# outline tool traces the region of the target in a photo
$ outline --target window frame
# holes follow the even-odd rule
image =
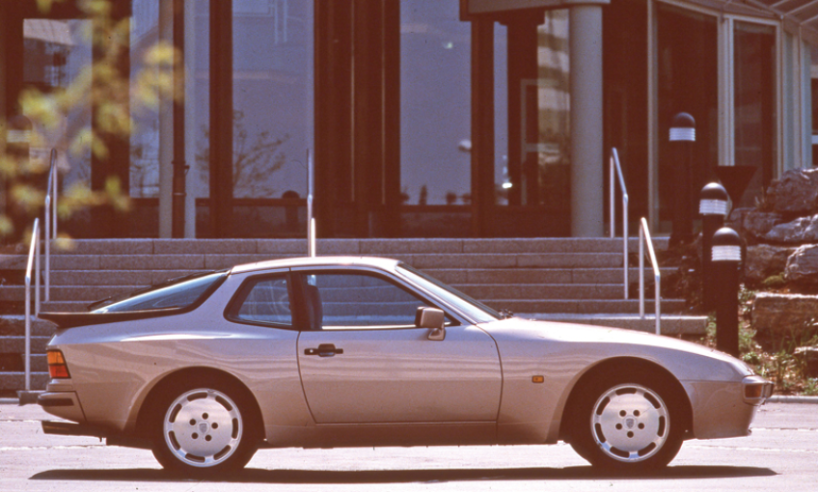
[[[462,326],[464,322],[450,310],[443,307],[438,302],[434,302],[417,290],[402,282],[398,277],[378,269],[361,267],[355,268],[348,266],[328,266],[302,267],[290,269],[293,279],[293,287],[296,291],[297,302],[301,320],[307,320],[306,311],[306,304],[304,290],[304,276],[321,274],[338,275],[348,274],[355,275],[360,275],[378,278],[413,296],[430,307],[441,309],[444,313],[446,320],[446,327]],[[416,325],[408,326],[403,325],[387,327],[346,327],[334,329],[323,329],[323,323],[321,330],[309,330],[305,321],[301,326],[306,327],[298,331],[342,332],[355,331],[376,331],[419,329]]]
[[[293,281],[293,274],[288,270],[280,270],[256,275],[252,275],[245,278],[228,303],[224,311],[224,318],[230,322],[247,325],[281,329],[293,331],[302,331],[302,327],[306,326],[299,302],[296,298],[296,291]],[[238,312],[255,286],[259,283],[272,278],[286,278],[289,304],[293,324],[288,325],[281,323],[245,319],[238,316]]]

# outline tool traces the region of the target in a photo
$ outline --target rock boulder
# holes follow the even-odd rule
[[[810,323],[818,317],[818,296],[809,295],[760,293],[754,299],[751,315],[753,328],[760,332],[777,333],[791,333],[796,336],[804,331],[811,330]]]
[[[767,200],[775,212],[787,214],[799,214],[803,215],[814,213],[818,208],[818,169],[802,169],[787,170],[779,180],[774,180],[770,185],[767,192]]]
[[[818,285],[818,245],[805,245],[796,249],[788,258],[785,271],[785,277],[788,282],[801,285]],[[814,314],[818,319],[818,310]]]
[[[796,248],[790,247],[783,247],[766,245],[762,244],[757,246],[751,246],[747,248],[747,255],[745,265],[745,276],[748,281],[760,282],[771,276],[783,273],[786,267],[788,257],[794,252]]]
[[[778,224],[771,228],[763,237],[765,241],[773,243],[800,244],[814,242],[818,242],[818,215],[807,217],[802,217],[789,222]]]
[[[763,239],[767,233],[779,224],[785,221],[780,214],[772,212],[764,212],[756,210],[752,210],[743,214],[741,229],[747,234],[757,239]]]

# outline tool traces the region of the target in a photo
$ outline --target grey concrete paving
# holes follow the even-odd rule
[[[542,446],[521,446],[349,449],[314,450],[288,449],[259,451],[244,472],[223,480],[229,483],[174,479],[163,473],[149,451],[107,447],[97,439],[42,435],[39,420],[49,417],[36,406],[0,405],[0,491],[144,491],[253,491],[286,490],[309,491],[341,490],[346,491],[418,490],[503,491],[532,490],[620,490],[624,491],[707,490],[814,490],[818,477],[818,406],[802,404],[769,404],[763,407],[755,422],[753,435],[748,438],[687,442],[669,469],[653,475],[634,477],[607,476],[594,471],[566,445]]]

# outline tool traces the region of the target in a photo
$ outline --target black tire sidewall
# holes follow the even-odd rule
[[[244,392],[236,389],[235,385],[225,378],[195,378],[184,381],[177,381],[164,388],[152,404],[149,434],[152,441],[152,451],[158,462],[168,471],[186,476],[210,476],[240,470],[248,463],[258,448],[258,431],[250,413],[251,404]],[[222,462],[207,468],[195,467],[181,461],[169,450],[164,434],[164,418],[170,406],[180,395],[195,389],[212,389],[227,395],[235,404],[242,420],[242,435],[238,446],[232,455]]]

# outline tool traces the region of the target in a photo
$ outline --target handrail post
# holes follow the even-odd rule
[[[661,294],[661,275],[655,275],[655,334],[660,336],[661,332],[660,324],[661,316],[660,308]]]
[[[30,344],[31,332],[31,303],[30,294],[31,278],[29,273],[25,278],[25,349],[25,358],[24,362],[25,368],[25,390],[30,392],[30,356],[31,348]]]
[[[629,299],[629,272],[628,249],[628,217],[629,199],[616,147],[612,147],[609,165],[609,236],[612,240],[615,236],[615,179],[614,170],[616,174],[622,194],[622,204],[623,224],[622,228],[623,236],[623,281],[624,299]]]
[[[639,261],[638,276],[639,274],[639,312],[641,320],[645,318],[645,309],[644,302],[645,304],[644,287],[644,231],[640,226],[639,231],[638,249]]]
[[[310,149],[307,150],[308,178],[307,213],[307,252],[309,257],[316,257],[316,232],[313,206],[314,194],[314,167]]]
[[[640,305],[640,318],[645,320],[644,297],[644,248],[643,243],[647,244],[651,262],[654,273],[655,293],[655,334],[661,335],[661,274],[646,219],[642,218],[640,222],[639,233],[639,247]]]
[[[27,392],[31,390],[30,383],[31,369],[30,365],[31,349],[31,283],[33,263],[36,262],[35,277],[35,315],[39,313],[39,242],[40,238],[39,229],[39,218],[35,218],[32,229],[32,234],[27,261],[25,275],[25,305],[24,309],[25,317],[25,358],[24,362],[25,370],[25,389]]]
[[[609,160],[609,238],[613,239],[615,236],[615,199],[614,168],[615,164],[613,150]]]
[[[629,297],[628,289],[629,283],[628,238],[628,194],[623,192],[623,264],[624,298],[626,301]]]
[[[40,263],[40,232],[38,227],[35,232],[36,234],[35,239],[33,239],[35,242],[35,317],[39,315],[40,309],[40,270],[41,272]]]
[[[45,288],[44,296],[46,301],[50,301],[50,239],[51,225],[50,214],[51,196],[47,195],[45,199],[45,240],[44,238],[45,246],[45,270],[44,274]]]
[[[54,150],[54,160],[51,167],[52,171],[53,184],[52,193],[53,198],[52,201],[52,218],[53,222],[52,233],[52,238],[57,238],[58,220],[57,210],[58,198],[58,172],[56,164],[56,150]]]

